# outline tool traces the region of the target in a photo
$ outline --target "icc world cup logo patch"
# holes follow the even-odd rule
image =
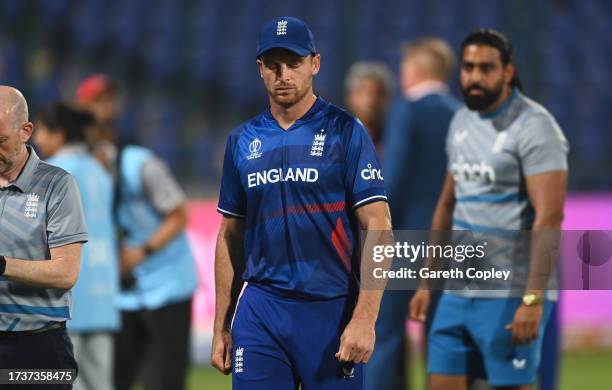
[[[250,154],[247,157],[248,160],[255,159],[261,157],[262,153],[260,152],[262,145],[262,143],[260,139],[256,138],[249,144],[249,150]]]

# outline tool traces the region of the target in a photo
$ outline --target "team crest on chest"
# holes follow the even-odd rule
[[[39,195],[33,194],[35,193],[31,193],[26,195],[26,202],[24,212],[24,217],[32,219],[35,219],[37,216],[39,199]]]
[[[325,135],[325,129],[321,129],[318,133],[314,135],[314,137],[311,149],[310,155],[316,157],[322,157],[325,144],[326,133]]]

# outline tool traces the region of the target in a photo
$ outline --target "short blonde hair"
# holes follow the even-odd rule
[[[456,65],[456,57],[454,52],[450,45],[442,39],[433,37],[427,37],[403,44],[402,53],[403,60],[414,58],[418,56],[424,56],[426,62],[426,71],[433,77],[441,81],[447,81],[451,77]]]

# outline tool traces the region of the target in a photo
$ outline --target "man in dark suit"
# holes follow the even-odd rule
[[[452,116],[459,107],[459,102],[449,94],[447,83],[455,65],[455,54],[446,42],[435,38],[423,38],[407,45],[404,50],[401,66],[401,95],[394,103],[388,115],[384,131],[383,158],[385,181],[391,209],[393,225],[396,230],[428,230],[446,172],[445,140]],[[412,291],[388,290],[384,295],[376,327],[377,338],[375,351],[367,367],[366,389],[406,389],[405,360],[406,345],[405,326],[406,315]]]

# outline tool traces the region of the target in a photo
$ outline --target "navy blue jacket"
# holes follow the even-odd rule
[[[429,229],[434,210],[443,184],[447,169],[445,149],[446,137],[451,119],[461,104],[449,94],[432,93],[412,102],[403,98],[395,101],[388,115],[384,132],[383,169],[394,229]]]

